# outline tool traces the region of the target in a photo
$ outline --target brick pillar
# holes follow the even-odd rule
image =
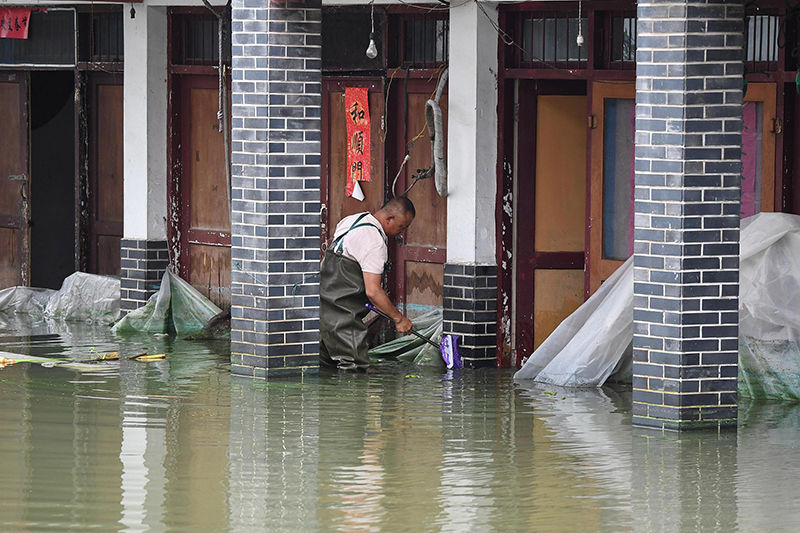
[[[121,299],[120,306],[121,316],[144,305],[151,295],[158,291],[163,276],[169,262],[167,240],[156,241],[150,240],[122,239],[121,244],[121,267],[120,272],[121,284],[120,295]]]
[[[234,0],[232,14],[232,58],[233,63],[232,112],[232,280],[231,368],[233,373],[262,378],[274,376],[300,374],[318,369],[319,259],[321,68],[321,0],[271,1]]]
[[[743,5],[741,1],[642,1],[638,2],[636,143],[633,424],[670,429],[735,426],[737,417],[739,211],[741,168]]]
[[[496,362],[497,280],[497,267],[493,265],[485,266],[450,264],[446,263],[444,269],[443,328],[445,332],[459,335],[459,349],[465,367],[472,368],[494,366]]]

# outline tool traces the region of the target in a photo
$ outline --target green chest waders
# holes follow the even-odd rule
[[[380,229],[372,223],[360,222],[369,213],[363,213],[351,226],[347,231],[335,239],[322,260],[320,274],[320,364],[346,370],[369,367],[367,336],[367,326],[362,322],[368,311],[365,306],[368,301],[361,268],[358,262],[342,255],[342,241],[345,235],[357,227],[370,226],[380,233]]]

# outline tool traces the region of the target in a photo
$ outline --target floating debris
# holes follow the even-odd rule
[[[144,362],[161,360],[165,359],[166,353],[156,354],[151,354],[143,353],[130,358],[131,360],[142,361]]]

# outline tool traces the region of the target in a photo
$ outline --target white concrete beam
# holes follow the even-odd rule
[[[138,7],[135,18],[124,17],[124,44],[125,48],[124,85],[124,239],[166,240],[167,190],[167,11],[165,7]]]
[[[448,108],[448,208],[447,263],[495,265],[495,218],[497,139],[497,48],[498,38],[494,25],[497,21],[497,4],[469,2],[450,9],[450,44]]]

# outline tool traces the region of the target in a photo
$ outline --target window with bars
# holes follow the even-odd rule
[[[122,13],[117,12],[93,14],[90,19],[89,36],[89,60],[93,62],[123,62],[124,52],[123,26]]]
[[[448,44],[449,36],[449,21],[444,18],[424,17],[404,18],[402,25],[402,54],[401,63],[403,67],[418,68],[435,68],[447,62],[449,50]]]
[[[219,56],[218,18],[211,14],[178,14],[173,17],[173,65],[217,65]],[[231,55],[230,36],[230,22],[223,30],[223,61],[230,64]]]
[[[610,62],[615,63],[631,63],[635,62],[636,54],[636,18],[630,17],[614,16],[611,20]]]
[[[584,46],[578,46],[577,39],[580,23],[580,30],[585,40],[588,33],[588,22],[587,18],[581,18],[579,22],[577,17],[566,14],[557,13],[550,16],[523,19],[522,24],[521,62],[530,66],[534,66],[539,63],[558,64],[578,68],[584,67],[587,60],[587,52],[588,42],[584,41]]]
[[[745,32],[746,51],[745,60],[749,71],[764,70],[777,70],[778,56],[779,17],[774,15],[751,15],[746,17]]]

